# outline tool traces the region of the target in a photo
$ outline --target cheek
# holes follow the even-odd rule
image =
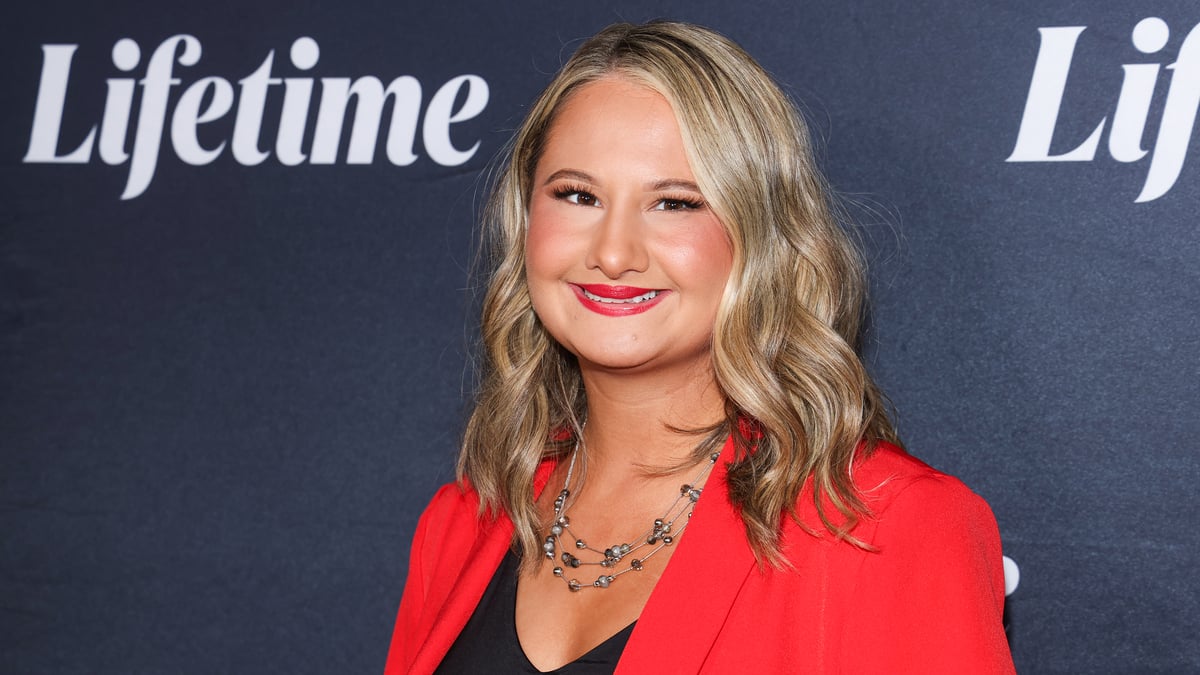
[[[530,203],[525,245],[525,254],[527,272],[531,275],[539,268],[544,257],[552,233],[547,226],[548,218],[544,202],[535,196]]]
[[[681,277],[685,278],[695,287],[718,293],[722,292],[727,281],[732,267],[732,248],[723,227],[717,222],[690,229],[687,237],[668,245],[670,263]]]
[[[560,290],[562,280],[568,275],[578,257],[573,249],[577,245],[561,215],[556,213],[553,204],[535,198],[531,204],[525,247],[525,269],[530,298],[539,314],[549,307],[547,301],[551,294]]]
[[[526,248],[525,255],[527,276],[532,280],[538,280],[556,276],[560,273],[564,257],[564,242],[559,228],[554,227],[552,223],[543,213],[539,214],[537,209],[531,209],[529,224],[526,239]]]
[[[531,275],[562,277],[575,265],[580,263],[586,254],[588,243],[587,232],[594,216],[590,210],[575,206],[570,206],[544,195],[535,194],[530,203],[528,227],[526,238],[526,260],[527,272]]]
[[[723,289],[728,279],[732,266],[732,247],[723,230],[718,229],[703,240],[698,248],[701,259],[708,261],[705,267],[710,283],[718,288]]]

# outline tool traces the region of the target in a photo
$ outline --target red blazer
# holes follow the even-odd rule
[[[792,569],[758,568],[726,489],[725,466],[732,456],[732,442],[728,442],[675,552],[643,610],[618,664],[616,673],[1014,673],[1002,620],[1004,587],[999,534],[988,505],[957,479],[937,471],[887,443],[853,466],[853,477],[874,516],[859,523],[853,534],[878,549],[872,553],[828,536],[813,536],[786,519],[781,542]],[[440,489],[418,523],[408,576],[388,656],[385,675],[433,672],[465,625],[510,545],[514,526],[507,517],[477,519],[478,495],[451,484]],[[804,522],[820,524],[810,499],[800,499]],[[547,461],[537,473],[536,488],[541,490],[554,466]]]

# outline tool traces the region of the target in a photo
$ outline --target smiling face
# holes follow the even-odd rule
[[[656,368],[701,366],[706,371],[716,311],[732,266],[732,249],[723,225],[706,205],[689,164],[680,131],[669,102],[657,92],[620,76],[609,76],[578,88],[562,106],[551,126],[533,180],[526,245],[526,273],[530,296],[540,321],[557,341],[578,357],[581,368],[651,370]]]

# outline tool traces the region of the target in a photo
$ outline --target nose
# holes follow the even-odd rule
[[[644,223],[636,209],[609,209],[596,225],[585,262],[588,268],[598,270],[611,279],[617,279],[629,272],[645,272],[648,266],[649,256],[646,248]]]

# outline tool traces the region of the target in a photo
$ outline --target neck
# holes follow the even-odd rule
[[[676,377],[664,377],[662,373],[634,374],[584,370],[583,376],[588,402],[587,424],[585,437],[590,473],[641,473],[647,467],[664,467],[676,465],[687,459],[703,436],[699,434],[681,433],[672,429],[698,429],[708,427],[722,420],[725,414],[725,402],[709,369],[699,373],[691,370]]]

